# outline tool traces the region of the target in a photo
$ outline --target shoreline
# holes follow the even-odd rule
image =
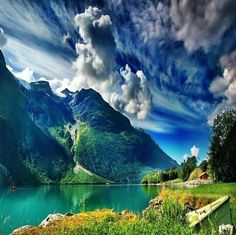
[[[95,229],[98,225],[95,218],[99,218],[101,217],[104,219],[97,219],[105,226],[111,226],[111,228],[119,226],[121,220],[125,227],[131,228],[135,225],[126,224],[127,221],[124,221],[122,215],[129,214],[133,218],[139,218],[131,222],[136,225],[144,221],[150,225],[148,226],[154,226],[158,221],[147,222],[143,215],[144,212],[132,212],[125,210],[121,212],[116,211],[108,209],[104,210],[100,209],[98,210],[86,211],[66,217],[60,214],[59,217],[63,219],[56,220],[52,221],[51,225],[43,227],[39,225],[37,226],[29,226],[21,228],[27,232],[18,232],[13,234],[24,235],[31,234],[32,230],[36,232],[32,234],[50,234],[44,231],[49,231],[52,229],[56,229],[56,231],[61,231],[67,227],[70,231],[77,231],[77,229],[81,229],[83,232],[84,226],[90,229]],[[217,183],[207,185],[199,185],[199,187],[189,188],[183,188],[171,189],[165,188],[161,194],[154,199],[156,200],[160,200],[160,196],[167,195],[169,198],[163,198],[163,202],[171,200],[170,201],[174,198],[175,203],[184,205],[184,198],[193,198],[193,203],[198,203],[198,209],[208,204],[214,200],[219,198],[221,194],[229,194],[231,197],[231,205],[235,213],[236,205],[236,194],[234,191],[234,186],[236,183],[229,184],[225,183],[221,184]],[[83,227],[80,223],[75,222],[78,220],[82,220],[80,216],[85,217],[89,222],[83,223]],[[144,211],[148,210],[152,212],[152,208],[149,203]],[[149,186],[151,185],[129,184],[127,186]],[[59,213],[57,214],[47,215],[53,217],[57,217]],[[107,211],[107,216],[103,217],[105,211]],[[180,222],[176,222],[178,226],[182,226]],[[92,228],[88,227],[91,225],[90,222],[94,225]],[[164,227],[165,231],[169,229],[168,227]],[[232,194],[230,194],[228,190],[232,190]],[[227,189],[222,192],[221,188]],[[165,193],[164,190],[169,190],[169,192]],[[117,186],[124,186],[124,183]],[[156,184],[152,184],[152,186],[157,186]],[[235,220],[235,214],[234,215],[234,222]],[[52,234],[56,234],[58,233],[49,233]],[[210,189],[208,191],[204,189]],[[182,203],[181,201],[181,197],[182,195]],[[159,223],[158,226],[162,226]],[[60,232],[59,234],[65,234]],[[72,232],[67,234],[73,234]],[[85,232],[80,234],[86,234]],[[111,186],[116,186],[114,184]],[[174,224],[171,226],[175,226]]]

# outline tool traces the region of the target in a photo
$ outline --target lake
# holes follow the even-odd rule
[[[83,210],[88,211],[96,209],[108,208],[112,208],[117,211],[121,211],[125,209],[132,211],[139,212],[146,208],[150,199],[156,196],[159,192],[159,187],[154,185],[145,186],[137,185],[71,185],[51,186],[32,187],[23,187],[19,188],[14,192],[12,192],[8,189],[0,189],[0,234],[8,234],[16,228],[27,224],[32,225],[38,225],[48,214],[57,212],[62,213],[70,212],[77,213]]]

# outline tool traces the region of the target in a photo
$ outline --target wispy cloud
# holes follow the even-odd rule
[[[0,26],[0,48],[1,48],[5,45],[7,41],[6,37],[4,33],[4,31]]]
[[[52,53],[48,53],[47,49],[34,44],[29,42],[23,42],[15,38],[8,36],[8,42],[2,51],[5,52],[9,55],[7,58],[9,62],[11,67],[15,66],[14,70],[19,71],[29,67],[36,73],[41,76],[47,77],[49,79],[57,78],[60,79],[67,78],[71,78],[74,76],[74,72],[72,68],[72,61],[67,60],[59,55]]]

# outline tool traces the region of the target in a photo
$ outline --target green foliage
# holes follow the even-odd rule
[[[181,165],[179,169],[179,177],[184,181],[188,180],[189,177],[191,172],[196,168],[197,160],[195,156],[191,156],[193,157],[189,157],[182,163],[181,164]]]
[[[75,153],[77,157],[78,162],[87,169],[93,172],[102,177],[118,182],[136,182],[140,178],[139,174],[141,173],[142,167],[141,161],[138,161],[140,155],[138,146],[144,141],[139,136],[131,133],[125,135],[123,134],[118,134],[110,132],[106,132],[93,128],[88,125],[84,123],[80,123],[77,132],[75,146]]]
[[[186,211],[184,205],[176,202],[177,201],[171,200],[165,200],[161,207],[161,217],[166,217],[166,219],[172,220],[176,220],[183,223],[184,225],[185,221],[185,215]]]
[[[209,163],[214,179],[218,181],[229,182],[236,181],[236,162],[235,158],[236,148],[236,111],[232,110],[227,110],[224,112],[219,114],[214,121],[212,132],[211,142],[209,154]]]
[[[28,103],[26,90],[19,86],[19,85],[11,73],[5,67],[1,67],[0,72],[0,151],[0,163],[5,167],[6,167],[9,173],[12,177],[15,184],[30,184],[56,182],[64,175],[72,162],[72,158],[71,160],[67,158],[64,150],[56,141],[46,135],[31,119],[28,112]]]
[[[49,127],[48,130],[49,132],[52,137],[68,152],[66,153],[70,153],[70,148],[71,148],[73,144],[69,130],[69,126],[67,125],[63,125],[65,126]]]
[[[18,235],[22,234],[32,234],[39,235],[56,234],[60,235],[65,234],[71,235],[75,234],[88,235],[140,235],[148,234],[153,235],[167,235],[171,234],[190,235],[206,235],[217,234],[217,231],[212,230],[211,226],[198,231],[188,227],[185,221],[185,211],[183,206],[173,201],[168,201],[163,204],[162,208],[158,210],[151,208],[147,209],[141,214],[119,215],[115,212],[102,216],[96,216],[95,214],[103,213],[98,211],[89,213],[84,213],[76,215],[76,221],[73,221],[73,218],[69,218],[63,221],[52,224],[43,228],[37,227],[27,229],[22,233],[19,232]],[[82,223],[78,223],[82,218],[86,218],[86,222]]]
[[[207,171],[208,165],[208,164],[207,160],[203,160],[200,164],[199,167],[203,172]]]
[[[73,232],[67,230],[67,234],[73,234],[90,235],[94,234],[101,235],[121,235],[125,234],[129,235],[150,234],[158,234],[162,235],[175,234],[187,235],[200,234],[204,235],[208,234],[212,234],[203,232],[195,233],[189,228],[178,223],[177,224],[172,221],[167,221],[166,219],[162,219],[153,223],[149,223],[144,220],[141,220],[136,222],[132,224],[122,225],[112,223],[102,222],[97,222],[95,223],[91,222],[88,226],[76,228]],[[58,233],[61,234],[63,233]]]
[[[67,174],[65,176],[60,182],[60,183],[65,184],[100,184],[109,183],[109,181],[105,179],[94,174],[92,175],[90,175],[83,171],[82,170],[75,174],[73,170],[69,170]]]
[[[177,169],[171,169],[167,170],[150,172],[149,174],[145,175],[141,181],[141,184],[154,184],[164,182],[178,178],[178,173]]]
[[[50,183],[103,182],[103,178],[122,183],[139,182],[143,173],[147,168],[152,169],[156,168],[163,169],[177,165],[177,163],[162,151],[149,135],[132,127],[128,118],[116,111],[102,99],[101,95],[92,89],[83,89],[71,96],[64,98],[56,96],[52,91],[48,82],[39,81],[29,85],[31,89],[25,89],[6,68],[2,54],[0,53],[0,145],[0,164],[8,171],[7,178],[12,179],[15,184],[31,184]],[[81,173],[74,175],[69,172],[74,166],[76,161],[90,171],[102,178],[90,177]]]

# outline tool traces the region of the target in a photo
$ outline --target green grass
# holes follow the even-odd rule
[[[236,197],[236,183],[213,183],[215,184],[201,185],[200,186],[193,188],[188,188],[180,189],[187,192],[190,192],[194,194],[210,194],[223,195],[227,194],[233,197]]]
[[[210,198],[214,200],[219,198],[220,197],[225,195],[229,195],[231,204],[232,214],[234,222],[236,221],[236,183],[214,183],[216,184],[203,185],[193,188],[185,188],[177,189],[174,191],[181,192],[190,193],[195,196],[200,197],[206,198]]]
[[[165,182],[166,185],[172,185],[176,183],[180,183],[184,181],[183,180],[179,178],[172,180],[170,180]]]
[[[62,220],[53,222],[45,227],[33,227],[21,232],[17,233],[17,235],[29,235],[27,234],[42,235],[64,234],[71,235],[75,234],[88,235],[147,235],[168,235],[172,234],[185,235],[206,235],[217,234],[211,227],[200,230],[195,230],[188,227],[185,220],[185,211],[184,206],[173,201],[166,201],[159,210],[151,208],[146,209],[143,213],[136,214],[129,212],[122,213],[120,214],[112,210],[99,210],[91,212],[83,212],[70,217],[66,217]]]

